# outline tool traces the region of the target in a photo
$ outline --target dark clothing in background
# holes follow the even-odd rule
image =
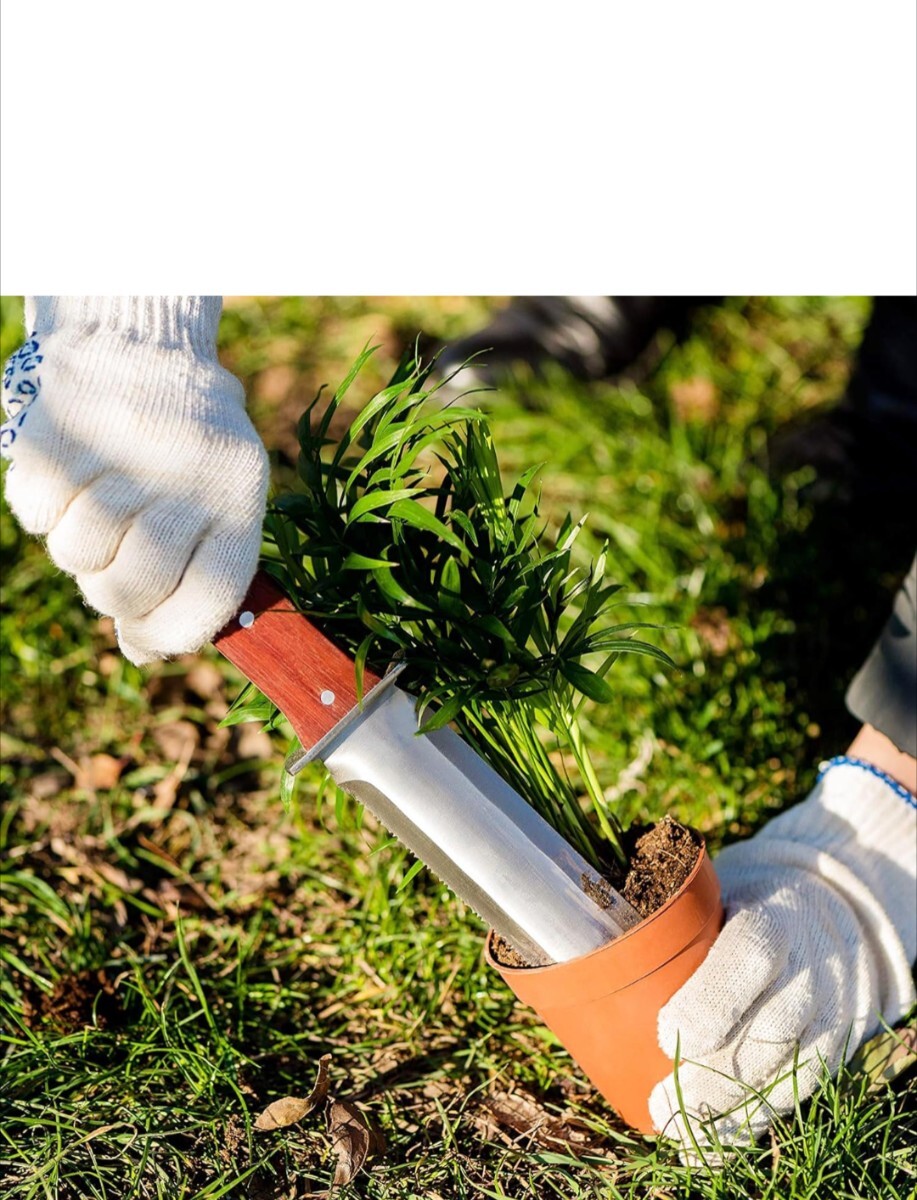
[[[781,461],[785,470],[812,463],[835,496],[841,496],[866,522],[890,514],[917,513],[917,297],[876,297],[846,397],[830,414],[791,434],[783,448],[772,447],[772,462]],[[716,298],[678,297],[532,296],[515,298],[482,329],[446,347],[439,363],[444,374],[457,369],[472,355],[480,355],[472,367],[479,382],[497,384],[501,373],[522,361],[537,369],[543,361],[558,362],[580,379],[605,379],[629,368],[662,327],[683,333],[693,309]],[[900,749],[917,758],[917,556],[895,602],[891,618],[848,690],[845,702],[852,715],[882,732]]]
[[[866,330],[845,404],[851,416],[851,433],[863,450],[858,463],[861,474],[869,476],[873,496],[880,499],[875,516],[892,511],[909,513],[917,525],[917,297],[880,297],[875,300],[872,319]],[[882,732],[901,750],[917,758],[917,556],[894,601],[893,610],[881,634],[847,691],[846,705],[852,715]]]
[[[907,577],[896,597],[892,613],[880,637],[849,687],[846,697],[847,710],[859,720],[873,726],[890,739],[899,749],[917,759],[917,557],[915,557]]]

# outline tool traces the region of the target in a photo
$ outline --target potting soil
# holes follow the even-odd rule
[[[661,821],[651,826],[632,826],[625,837],[630,864],[626,876],[597,880],[583,875],[583,890],[602,907],[609,907],[612,902],[611,887],[615,887],[644,919],[648,917],[676,894],[692,871],[700,851],[701,839],[697,833],[667,815]],[[491,952],[500,963],[507,966],[522,967],[529,965],[501,936],[495,934],[491,943]]]
[[[700,851],[701,840],[698,834],[666,815],[661,821],[650,827],[631,827],[628,840],[633,839],[633,848],[630,853],[630,865],[622,891],[625,898],[644,918],[652,914],[677,892],[691,873]]]

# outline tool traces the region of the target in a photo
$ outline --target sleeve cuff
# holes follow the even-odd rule
[[[154,345],[159,348],[189,350],[203,358],[216,360],[216,336],[222,308],[222,297],[206,296],[113,296],[101,297],[79,296],[41,296],[25,298],[26,333],[42,336],[60,332],[76,340],[99,333],[121,334],[130,340]]]
[[[842,766],[854,767],[865,771],[882,781],[903,800],[913,808],[917,810],[917,798],[901,783],[873,764],[858,758],[843,755],[835,757],[821,764],[819,768],[819,778],[823,777],[831,769]]]

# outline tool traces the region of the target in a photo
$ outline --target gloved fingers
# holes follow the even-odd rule
[[[770,1094],[770,1100],[776,1112],[785,1113],[794,1107],[797,1098],[805,1101],[828,1079],[834,1076],[844,1060],[853,1054],[862,1041],[863,1025],[858,1030],[848,1025],[827,1028],[815,1021],[803,1034],[798,1047],[793,1049],[792,1059],[780,1073]]]
[[[256,570],[261,540],[261,524],[259,519],[246,531],[223,531],[204,540],[199,546],[187,566],[178,586],[162,603],[142,617],[118,620],[116,627],[121,648],[126,657],[138,664],[197,650],[217,633],[239,609]]]
[[[743,908],[728,919],[704,961],[688,981],[660,1011],[658,1021],[659,1045],[674,1060],[677,1050],[686,1058],[700,1057],[724,1044],[739,1021],[765,990],[783,971],[789,952],[789,940],[783,923],[763,907]]]
[[[702,1158],[720,1143],[724,1145],[749,1144],[769,1125],[771,1110],[768,1100],[722,1069],[683,1062],[678,1065],[673,1073],[656,1085],[650,1096],[649,1107],[654,1125],[658,1132],[680,1143],[685,1150],[700,1150]]]
[[[880,1024],[882,1002],[881,989],[882,968],[877,962],[869,939],[852,909],[841,900],[822,907],[817,948],[813,945],[811,953],[815,1000],[806,1021],[799,1020],[800,1063],[806,1063],[806,1070],[821,1072],[823,1063],[832,1075],[845,1059],[854,1053],[865,1037]]]
[[[94,446],[86,446],[84,453],[77,454],[72,440],[43,399],[19,413],[2,427],[3,456],[12,460],[5,482],[5,491],[10,507],[24,529],[31,534],[45,535],[53,529],[77,494],[104,472],[105,464]]]
[[[78,477],[70,477],[59,471],[42,471],[32,459],[22,460],[15,456],[5,479],[5,494],[10,508],[26,532],[35,535],[45,535],[55,527],[75,497],[89,481]]]
[[[741,1037],[717,1054],[716,1060],[731,1050],[730,1071],[753,1087],[767,1090],[769,1104],[777,1114],[791,1110],[797,1097],[806,1099],[826,1075],[833,1075],[846,1057],[851,1055],[878,1019],[868,963],[852,961],[845,953],[823,948],[820,956],[810,944],[807,949],[810,962],[788,970],[788,982],[763,1002]],[[807,951],[801,949],[800,960]]]
[[[741,1036],[760,1048],[761,1059],[768,1058],[767,1047],[772,1047],[775,1054],[785,1056],[788,1048],[794,1046],[802,1033],[824,1004],[824,990],[820,983],[820,973],[811,962],[806,962],[806,951],[811,958],[812,948],[803,937],[800,948],[794,948],[782,973],[757,1000],[755,1006],[748,1011]],[[762,1081],[770,1077],[767,1069],[756,1077]]]
[[[787,1012],[781,1004],[777,1013],[770,1011],[779,1001],[781,993],[777,992],[749,1017],[746,1022],[722,1048],[700,1059],[685,1063],[682,1069],[687,1073],[688,1097],[696,1107],[703,1103],[712,1113],[726,1112],[736,1101],[730,1101],[729,1093],[717,1079],[736,1081],[733,1089],[738,1097],[740,1087],[750,1094],[760,1093],[767,1096],[769,1108],[780,1111],[777,1100],[779,1081],[792,1072],[800,1037],[805,1035],[808,1020],[801,1014],[798,1022],[791,1017],[781,1026],[779,1020]],[[817,1006],[811,1003],[807,1005],[809,1016],[815,1016]],[[762,1028],[757,1027],[759,1016],[762,1021]],[[802,986],[796,994],[805,990]]]
[[[61,569],[74,576],[92,572],[100,572],[112,562],[128,528],[149,501],[148,489],[121,475],[108,473],[90,483],[75,496],[47,537],[47,549],[52,559]]]
[[[77,581],[89,605],[98,611],[122,621],[144,617],[162,605],[177,589],[188,564],[205,535],[208,516],[203,510],[189,510],[175,503],[152,508],[140,513],[128,524],[113,559],[103,570],[78,574]]]

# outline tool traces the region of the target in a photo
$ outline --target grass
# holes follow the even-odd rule
[[[289,731],[219,726],[243,680],[212,652],[140,672],[117,655],[109,626],[83,610],[72,586],[3,513],[4,594],[0,622],[3,662],[3,928],[0,1195],[13,1198],[287,1197],[328,1188],[336,1159],[320,1113],[270,1135],[251,1127],[270,1100],[309,1093],[320,1056],[331,1053],[331,1089],[381,1128],[387,1145],[341,1193],[375,1197],[850,1197],[913,1196],[917,1182],[917,1085],[911,1071],[889,1086],[862,1069],[848,1070],[778,1126],[773,1140],[740,1154],[715,1175],[680,1166],[671,1145],[631,1135],[483,964],[478,922],[423,872],[410,881],[411,857],[309,774],[288,813],[279,799],[279,770]],[[842,704],[843,688],[875,634],[910,555],[909,531],[864,510],[849,515],[811,507],[802,489],[807,473],[775,482],[767,472],[767,435],[840,398],[870,306],[862,300],[738,300],[700,312],[685,343],[660,342],[636,385],[580,385],[556,369],[539,381],[524,374],[488,403],[502,465],[510,478],[544,460],[542,512],[557,528],[567,511],[591,514],[578,548],[583,566],[609,540],[609,570],[635,608],[669,627],[656,638],[681,667],[670,673],[625,655],[614,667],[617,703],[587,708],[586,733],[601,785],[627,821],[671,813],[703,829],[713,846],[748,834],[809,789],[819,760],[843,748],[855,729]],[[351,397],[356,410],[384,381],[418,327],[435,339],[473,326],[487,309],[485,300],[233,300],[221,328],[223,359],[242,374],[280,479],[293,478],[296,419],[321,382],[335,384],[369,337],[383,346]],[[3,301],[0,349],[14,349],[22,307]]]

